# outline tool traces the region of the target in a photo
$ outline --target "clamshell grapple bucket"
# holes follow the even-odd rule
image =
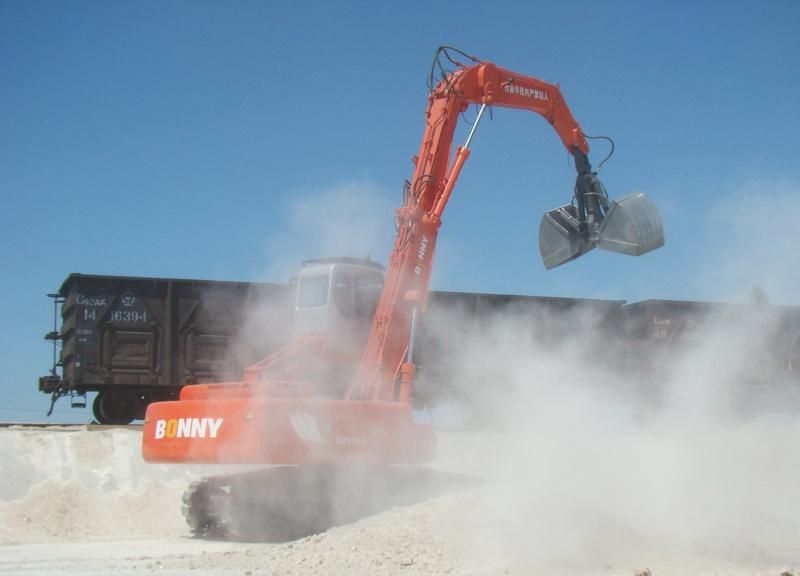
[[[607,210],[597,211],[594,219],[581,221],[578,208],[572,203],[546,212],[542,218],[539,231],[539,245],[545,268],[550,269],[574,259],[597,247],[604,250],[635,256],[641,255],[663,246],[664,242],[663,224],[655,206],[643,192],[636,192],[609,203]]]

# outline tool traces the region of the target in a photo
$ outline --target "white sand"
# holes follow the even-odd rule
[[[594,532],[600,516],[588,513],[585,519],[568,517],[552,527],[553,534],[543,534],[540,522],[525,517],[532,512],[549,521],[555,504],[532,504],[534,496],[515,505],[514,483],[490,474],[492,481],[470,488],[461,488],[427,500],[389,510],[292,542],[282,544],[219,542],[191,538],[180,513],[180,495],[191,480],[206,473],[220,471],[149,465],[141,462],[138,431],[123,429],[103,430],[4,429],[0,433],[0,572],[19,574],[183,574],[190,571],[203,574],[323,574],[327,575],[454,574],[633,574],[638,569],[649,568],[655,576],[695,574],[779,574],[786,569],[798,574],[800,563],[800,530],[796,534],[798,546],[795,560],[770,554],[746,554],[736,559],[709,555],[674,556],[668,551],[642,559],[622,545],[616,562],[613,548],[626,534],[613,517],[598,532],[608,532],[606,541],[581,541]],[[455,433],[441,434],[439,468],[487,477],[486,468],[499,469],[507,457],[498,448],[509,443],[501,436]],[[559,555],[555,564],[541,564],[542,555],[529,554],[539,546],[557,550],[559,543],[572,541],[585,545],[586,557],[565,563]],[[566,502],[565,512],[572,515],[577,507]],[[569,532],[584,527],[576,541]],[[600,557],[591,547],[604,547]],[[778,511],[775,516],[785,525],[785,519]],[[794,423],[790,434],[798,433]],[[564,550],[576,552],[564,543]]]

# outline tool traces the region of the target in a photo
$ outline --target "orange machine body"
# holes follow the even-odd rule
[[[148,415],[144,428],[143,456],[147,461],[255,464],[314,464],[360,462],[383,463],[418,463],[428,461],[433,454],[435,443],[430,426],[414,423],[409,405],[396,402],[351,401],[316,398],[269,398],[226,397],[159,403]]]

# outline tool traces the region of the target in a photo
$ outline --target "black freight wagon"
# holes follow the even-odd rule
[[[54,363],[50,375],[40,378],[39,390],[52,394],[53,402],[63,395],[84,406],[86,392],[98,392],[93,405],[96,421],[103,423],[125,423],[142,418],[148,403],[175,398],[182,386],[196,383],[234,381],[241,377],[243,368],[256,362],[291,340],[293,285],[88,275],[71,274],[54,296],[56,305],[55,327],[47,337],[54,340]],[[613,316],[623,301],[590,300],[433,291],[421,333],[416,358],[420,371],[420,384],[416,402],[429,403],[465,396],[450,375],[462,352],[455,325],[473,330],[509,314],[534,329],[547,323],[546,333],[550,339],[562,338],[590,328],[584,324],[589,309],[595,319]],[[61,326],[58,330],[58,305],[61,304]],[[55,353],[56,345],[61,344],[60,354]]]
[[[662,388],[662,378],[668,378],[677,361],[691,362],[698,369],[711,362],[717,362],[719,370],[709,370],[716,375],[728,371],[728,377],[738,385],[787,389],[794,394],[800,394],[800,307],[773,305],[762,303],[719,303],[692,301],[648,300],[624,305],[619,312],[617,331],[628,345],[636,348],[630,356],[638,359],[642,373],[647,375],[653,387]],[[789,387],[775,386],[784,383]]]
[[[52,394],[53,402],[62,396],[71,396],[75,405],[85,405],[85,393],[97,392],[93,408],[98,423],[125,423],[142,418],[149,402],[175,398],[183,385],[238,380],[243,370],[291,340],[294,285],[71,274],[54,295],[56,309],[54,330],[46,336],[54,342],[53,367],[49,375],[39,379],[39,390]],[[745,322],[765,328],[762,345],[747,351],[753,371],[741,376],[744,381],[769,383],[787,375],[800,383],[800,307],[655,300],[626,304],[620,301],[432,291],[414,355],[419,369],[414,402],[429,406],[440,402],[487,403],[485,395],[503,395],[496,382],[478,382],[462,376],[459,366],[464,357],[464,336],[480,355],[481,338],[486,338],[486,350],[492,350],[492,326],[513,326],[519,335],[527,331],[540,350],[568,339],[582,338],[582,353],[600,363],[607,361],[658,390],[660,376],[688,348],[703,346],[710,326],[718,328]]]
[[[40,378],[39,390],[52,394],[53,402],[61,396],[69,395],[80,404],[87,392],[98,392],[93,405],[95,418],[102,423],[124,423],[143,418],[146,407],[150,402],[175,398],[181,387],[188,384],[232,380],[241,376],[242,367],[263,357],[289,339],[291,287],[287,285],[71,274],[53,296],[56,307],[56,327],[46,338],[54,340],[54,365],[50,375]],[[61,329],[57,324],[59,303],[61,307]],[[60,343],[60,355],[55,350]]]

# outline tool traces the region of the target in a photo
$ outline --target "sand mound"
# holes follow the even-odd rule
[[[0,508],[6,533],[0,536],[0,543],[16,543],[49,540],[84,541],[98,539],[145,538],[180,534],[185,528],[180,512],[180,500],[185,484],[154,481],[146,481],[133,491],[110,490],[106,492],[94,492],[77,479],[65,481],[47,480],[34,485],[23,498],[6,504]]]
[[[190,471],[144,464],[139,454],[140,432],[132,430],[118,429],[97,432],[84,429],[20,429],[0,430],[0,464],[5,482],[0,483],[0,543],[24,543],[59,540],[81,540],[150,537],[179,534],[184,528],[180,510],[180,496],[193,475]]]

